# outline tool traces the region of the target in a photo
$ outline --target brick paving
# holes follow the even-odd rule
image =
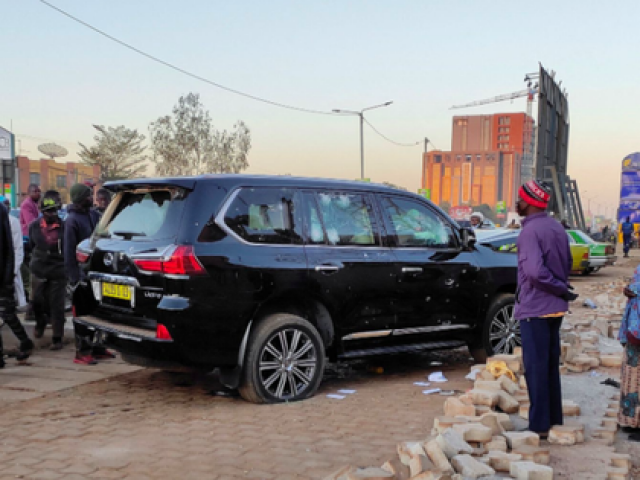
[[[375,365],[383,365],[385,374],[369,373],[361,364],[345,375],[329,374],[316,397],[303,402],[277,405],[252,405],[240,399],[213,394],[219,387],[215,378],[173,374],[152,370],[143,370],[47,394],[40,398],[11,403],[0,414],[0,478],[65,478],[144,479],[148,478],[215,479],[246,478],[275,479],[319,479],[345,464],[376,465],[393,456],[398,441],[427,438],[434,416],[441,413],[445,396],[421,394],[424,387],[414,386],[413,381],[425,381],[429,372],[442,369],[450,381],[442,388],[461,389],[469,387],[463,377],[470,362],[465,350],[455,352],[381,360]],[[357,389],[356,393],[341,401],[325,397],[341,388]],[[444,360],[445,366],[429,365],[435,359]],[[83,367],[83,372],[91,372],[90,367]]]

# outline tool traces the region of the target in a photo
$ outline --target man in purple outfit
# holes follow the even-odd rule
[[[32,222],[38,218],[40,214],[38,205],[41,195],[41,188],[36,184],[30,184],[28,188],[28,196],[22,203],[20,207],[20,222],[23,236],[28,236],[29,232],[29,227]]]
[[[529,429],[544,437],[553,425],[563,425],[561,385],[559,369],[560,349],[559,329],[564,316],[568,309],[568,303],[578,297],[571,292],[568,278],[572,265],[572,259],[567,233],[561,224],[547,215],[545,211],[551,197],[551,189],[546,183],[532,180],[521,186],[516,207],[518,215],[525,217],[522,223],[522,231],[517,241],[518,253],[518,286],[514,316],[520,322],[525,373],[530,400]]]

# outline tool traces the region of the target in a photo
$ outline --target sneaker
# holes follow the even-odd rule
[[[92,356],[96,359],[104,360],[117,358],[116,357],[116,355],[107,349],[103,347],[93,348]]]
[[[83,356],[74,358],[73,362],[77,364],[88,365],[96,365],[98,362],[90,355],[85,355]]]
[[[61,342],[55,342],[54,344],[53,342],[49,349],[51,351],[58,351],[63,349],[63,343]]]

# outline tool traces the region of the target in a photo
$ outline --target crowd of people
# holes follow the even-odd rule
[[[34,343],[17,316],[18,311],[26,311],[26,318],[35,320],[33,336],[40,339],[44,336],[47,325],[51,324],[52,334],[51,350],[62,350],[63,344],[66,299],[83,280],[84,276],[76,257],[76,246],[90,236],[111,201],[110,193],[103,189],[97,190],[95,207],[92,187],[78,182],[70,188],[71,203],[68,207],[66,218],[61,218],[62,200],[60,193],[54,189],[43,193],[37,184],[29,185],[27,198],[21,203],[19,220],[10,214],[11,206],[9,199],[0,196],[0,304],[0,320],[9,326],[20,342],[16,360],[22,361],[29,357],[34,347]],[[75,363],[89,365],[97,364],[97,360],[115,358],[111,352],[83,337],[76,335],[76,348]],[[5,366],[3,344],[0,335],[0,369]],[[27,304],[27,292],[30,298]]]

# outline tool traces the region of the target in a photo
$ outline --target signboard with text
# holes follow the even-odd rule
[[[623,223],[629,216],[632,223],[640,223],[640,153],[634,153],[625,157],[622,164],[620,196],[620,203],[618,213],[618,222]]]

